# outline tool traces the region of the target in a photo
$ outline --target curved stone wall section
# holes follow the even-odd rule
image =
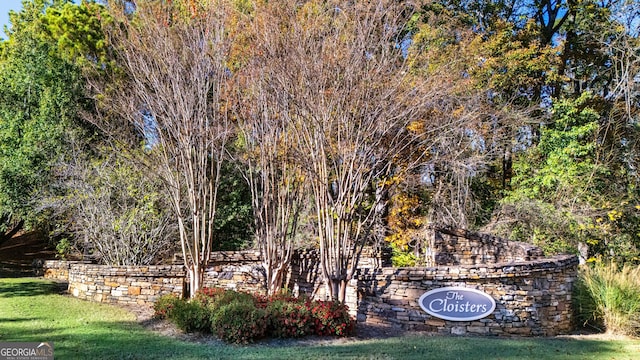
[[[160,296],[171,293],[179,296],[183,294],[185,273],[182,266],[168,265],[144,266],[113,266],[89,264],[71,264],[69,270],[69,293],[78,298],[98,302],[129,304],[153,304]]]
[[[549,336],[570,332],[572,324],[571,297],[572,285],[577,275],[578,258],[571,254],[557,257],[521,262],[481,265],[442,266],[426,268],[387,268],[370,271],[363,269],[351,285],[357,289],[357,304],[351,303],[357,310],[357,319],[359,323],[381,324],[402,329],[461,335],[468,334],[491,335]],[[480,290],[491,296],[497,303],[493,313],[483,319],[472,321],[454,321],[444,320],[427,314],[418,304],[420,296],[430,290],[448,286],[464,287]]]
[[[477,233],[459,229],[440,229],[435,231],[432,246],[432,255],[434,259],[434,265],[467,265],[490,264],[512,262],[516,261],[520,262],[538,259],[544,257],[543,251],[539,248],[530,244],[510,240],[490,235]]]
[[[361,323],[382,324],[402,329],[451,334],[546,336],[569,332],[572,326],[571,293],[577,274],[578,257],[568,255],[544,258],[541,250],[531,245],[462,230],[445,229],[434,232],[431,248],[435,266],[416,268],[390,268],[389,254],[368,248],[362,255],[358,274],[348,287],[346,301],[351,313]],[[43,268],[45,277],[69,281],[69,292],[76,297],[97,302],[151,304],[160,296],[169,293],[185,295],[185,272],[181,264],[167,265],[119,267],[60,261],[45,261]],[[487,317],[472,321],[453,321],[440,319],[425,312],[418,304],[420,296],[426,292],[443,287],[462,287],[480,290],[494,299],[497,308]],[[264,272],[259,252],[254,251],[215,252],[205,272],[204,286],[228,288],[251,292],[265,292]],[[296,252],[286,280],[287,287],[295,294],[304,294],[319,299],[326,299],[327,294],[320,270],[317,250]]]
[[[69,278],[69,270],[72,264],[83,263],[79,261],[49,260],[45,260],[42,265],[42,269],[34,269],[36,275],[41,276],[47,279],[52,279],[52,280],[68,282]]]

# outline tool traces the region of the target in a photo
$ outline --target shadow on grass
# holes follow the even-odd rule
[[[188,359],[347,359],[500,359],[504,360],[545,359],[633,359],[636,355],[627,343],[584,340],[531,338],[527,339],[504,339],[415,335],[320,345],[297,346],[295,341],[285,341],[276,346],[269,342],[248,346],[224,345],[217,341],[197,343],[186,342],[153,333],[118,313],[110,311],[104,306],[58,296],[40,297],[28,301],[26,297],[59,293],[59,284],[31,278],[18,279],[1,279],[0,284],[0,303],[7,312],[0,313],[0,341],[53,342],[55,355],[59,359]],[[88,316],[91,314],[104,314],[99,316]],[[16,308],[19,312],[12,313]],[[64,321],[70,318],[74,321]]]
[[[217,341],[198,343],[187,342],[149,332],[134,322],[110,322],[100,321],[87,323],[80,329],[61,328],[54,325],[20,330],[9,334],[9,341],[51,341],[54,345],[56,358],[65,359],[253,359],[400,359],[404,360],[421,359],[496,359],[509,360],[538,359],[634,359],[632,354],[621,355],[619,345],[602,341],[563,339],[509,339],[461,338],[433,336],[409,336],[379,340],[368,340],[338,344],[297,346],[294,342],[277,345],[263,344],[244,346],[224,345]],[[7,340],[7,336],[0,336],[0,340]],[[17,319],[27,321],[31,319]]]
[[[0,318],[0,324],[3,323],[11,323],[28,322],[36,320],[39,320],[36,318],[5,318],[7,319]]]
[[[0,321],[0,341],[41,342],[52,342],[54,346],[54,354],[56,358],[63,359],[198,359],[219,358],[217,349],[199,344],[185,342],[170,338],[157,335],[146,331],[134,322],[94,322],[88,323],[82,328],[69,329],[64,327],[48,326],[12,329],[7,332],[7,328],[2,329],[3,325],[9,325]]]
[[[621,356],[616,344],[600,341],[561,339],[529,339],[523,340],[422,336],[410,336],[378,340],[370,340],[330,345],[296,346],[295,342],[282,346],[265,345],[265,344],[245,346],[222,345],[218,342],[190,343],[154,334],[146,331],[134,322],[97,322],[89,324],[82,332],[76,331],[72,333],[64,329],[54,328],[31,329],[10,336],[21,341],[53,341],[57,358],[142,359],[299,359],[399,359],[405,360],[420,359],[500,359],[504,360],[543,359],[633,359],[631,354]]]
[[[22,268],[8,267],[7,264],[0,263],[0,278],[19,278],[33,276],[34,273],[32,267],[26,268]]]
[[[46,282],[29,278],[12,278],[12,280],[0,282],[0,298],[24,297],[63,293],[66,289],[68,284],[51,282]]]

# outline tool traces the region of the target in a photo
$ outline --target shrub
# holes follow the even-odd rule
[[[267,318],[267,334],[272,337],[286,338],[293,337],[301,337],[309,335],[313,333],[314,320],[308,306],[304,302],[293,299],[294,300],[274,300],[268,303],[265,309]]]
[[[220,307],[211,313],[211,331],[220,338],[227,342],[239,344],[243,344],[251,342],[264,336],[267,323],[264,309],[257,308],[253,300],[249,301],[240,299],[237,299]]]
[[[198,302],[182,299],[170,293],[159,298],[154,305],[154,318],[159,319],[168,319],[176,325],[177,327],[186,332],[201,331],[208,331],[210,327],[209,318],[207,308],[203,306]]]
[[[355,323],[349,316],[347,306],[338,302],[312,301],[305,298],[297,298],[287,293],[269,296],[255,295],[218,288],[202,288],[190,302],[171,295],[160,297],[154,306],[155,318],[167,318],[185,332],[200,331],[210,331],[223,340],[232,343],[248,343],[265,336],[284,338],[306,336],[312,334],[323,336],[346,336],[353,332]]]
[[[256,302],[256,300],[254,296],[248,293],[235,291],[234,290],[218,288],[204,288],[197,293],[194,300],[209,308],[213,311],[218,308],[237,300],[239,301]]]
[[[317,335],[324,336],[330,335],[345,336],[352,334],[355,327],[355,322],[349,315],[347,306],[341,303],[334,301],[315,301],[307,303],[314,318],[314,330]]]
[[[173,294],[162,295],[155,303],[154,306],[154,318],[158,319],[162,319],[171,318],[171,314],[177,302],[182,300]]]
[[[395,267],[413,267],[417,265],[420,260],[411,250],[405,251],[401,248],[397,246],[392,245],[392,265]]]
[[[196,331],[205,332],[210,329],[210,317],[208,308],[196,301],[190,301],[182,300],[177,302],[176,302],[174,307],[170,314],[169,318],[177,327],[186,332],[192,332]]]
[[[221,288],[202,288],[195,294],[194,301],[199,303],[208,308],[212,303],[214,303],[221,297],[225,295],[228,290]]]
[[[286,291],[283,291],[278,293],[270,295],[254,294],[253,296],[256,302],[256,305],[261,308],[265,308],[273,302],[279,301],[300,303],[304,303],[305,297],[294,297],[291,293]]]
[[[608,333],[627,335],[640,335],[640,294],[640,266],[633,267],[627,264],[621,268],[614,264],[596,264],[594,267],[582,267],[575,291],[575,303],[576,317],[585,325],[589,325],[599,328],[604,327]]]

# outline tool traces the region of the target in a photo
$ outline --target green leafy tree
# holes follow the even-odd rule
[[[586,242],[586,233],[582,231],[590,222],[597,204],[603,201],[601,197],[606,185],[607,168],[597,161],[598,144],[599,114],[592,106],[593,97],[586,93],[578,99],[561,101],[554,105],[551,124],[541,129],[540,143],[520,156],[514,165],[515,175],[512,182],[513,189],[503,201],[502,215],[512,216],[510,237],[518,239],[532,241],[550,252],[569,251],[577,250],[579,242]]]
[[[516,239],[535,242],[551,253],[591,248],[587,256],[603,256],[632,262],[638,255],[637,226],[637,212],[630,203],[635,197],[617,188],[620,182],[614,178],[620,175],[600,158],[603,152],[600,128],[599,98],[585,92],[578,99],[558,101],[554,106],[551,123],[542,129],[540,143],[520,156],[514,165],[513,189],[503,201],[500,214],[504,227],[498,230]]]
[[[51,39],[57,47],[56,51],[61,57],[74,63],[83,68],[98,69],[103,70],[108,66],[112,66],[112,50],[102,30],[102,26],[113,21],[106,7],[93,1],[84,0],[79,4],[67,2],[60,6],[49,6],[41,20],[46,32],[47,37]]]
[[[219,194],[219,204],[215,220],[214,218],[215,235],[215,239],[213,247],[213,251],[224,250],[239,250],[251,245],[251,240],[253,237],[253,217],[251,205],[251,191],[241,174],[230,164],[225,164],[222,169],[221,182],[220,187],[226,190]]]
[[[0,211],[3,221],[2,228],[6,230],[13,225],[27,224],[32,227],[43,220],[39,217],[38,200],[50,190],[52,171],[55,165],[64,159],[67,148],[66,143],[78,127],[78,111],[82,103],[83,82],[77,67],[56,55],[56,47],[45,37],[46,31],[41,19],[46,9],[63,5],[63,1],[41,1],[24,1],[24,8],[21,12],[9,14],[12,23],[8,40],[2,42],[2,54],[0,60]]]

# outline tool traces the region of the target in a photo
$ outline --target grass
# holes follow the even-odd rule
[[[145,329],[136,323],[134,315],[118,307],[87,302],[59,294],[58,288],[54,283],[32,278],[0,278],[0,342],[15,341],[39,342],[50,341],[54,342],[55,356],[60,359],[82,359],[89,358],[112,359],[304,359],[499,359],[507,360],[544,359],[637,359],[640,352],[640,341],[634,340],[601,341],[558,338],[508,339],[457,337],[441,337],[409,336],[387,339],[362,341],[328,345],[279,347],[265,344],[246,346],[223,345],[216,342],[203,344],[185,342],[158,335]]]
[[[582,267],[577,285],[576,299],[580,320],[595,327],[604,327],[608,333],[626,335],[640,335],[640,266],[625,265],[620,267],[613,263],[609,264],[598,264]]]

